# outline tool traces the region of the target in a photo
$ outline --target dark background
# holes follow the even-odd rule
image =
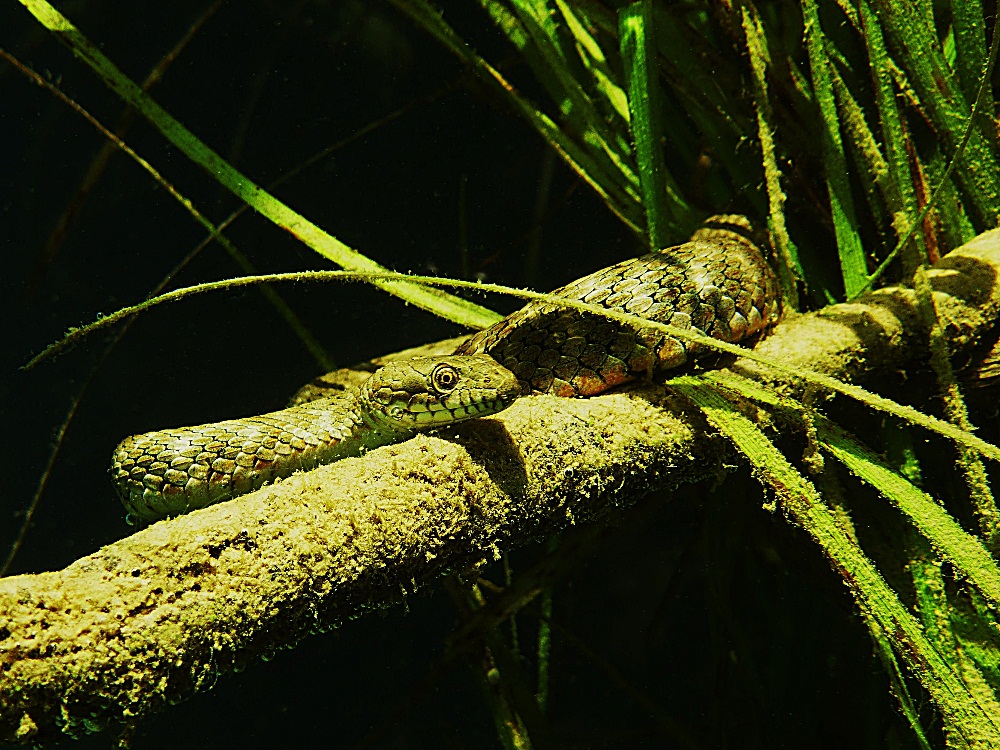
[[[463,275],[462,245],[468,245],[467,275],[545,290],[640,251],[638,242],[560,162],[538,222],[534,217],[546,146],[522,121],[484,94],[454,59],[387,4],[349,1],[325,3],[230,3],[222,6],[181,53],[152,94],[158,102],[248,176],[265,186],[321,150],[405,107],[407,113],[356,139],[274,191],[279,198],[349,245],[395,270]],[[56,569],[130,533],[105,472],[114,446],[128,434],[281,408],[294,390],[323,370],[254,289],[211,294],[156,309],[138,318],[115,347],[109,334],[94,335],[60,358],[23,373],[17,369],[67,329],[141,300],[204,236],[175,200],[127,157],[116,153],[50,258],[42,250],[78,190],[104,138],[74,111],[0,62],[0,313],[4,338],[0,387],[5,481],[0,494],[0,560],[15,539],[62,422],[76,397],[80,401],[11,574]],[[913,743],[845,588],[799,531],[761,509],[763,495],[744,470],[730,477],[720,492],[705,485],[647,499],[555,591],[553,619],[573,634],[554,638],[549,719],[562,748],[680,747],[649,706],[686,729],[698,747],[908,747]],[[473,673],[460,661],[432,680],[458,615],[446,592],[439,588],[411,598],[407,608],[364,617],[234,676],[222,677],[214,689],[140,724],[133,747],[307,746],[412,748],[500,746]],[[366,286],[331,284],[276,287],[339,365],[461,332]],[[132,3],[60,3],[60,9],[127,74],[140,81],[207,7],[206,2]],[[17,4],[0,6],[0,46],[54,83],[109,127],[119,120],[123,105]],[[124,138],[213,221],[220,221],[239,204],[141,120]],[[226,233],[262,272],[331,266],[262,218],[247,212]],[[536,96],[530,76],[474,4],[449,3],[444,16],[487,58]],[[210,244],[173,278],[171,288],[240,274],[221,247]],[[536,276],[524,257],[530,232],[541,231],[543,254]],[[521,617],[526,668],[533,669],[531,611]],[[512,553],[515,572],[541,554],[533,548]],[[108,747],[114,738],[102,734],[67,746]],[[479,300],[508,311],[512,301]],[[408,711],[397,710],[406,697],[417,699]]]

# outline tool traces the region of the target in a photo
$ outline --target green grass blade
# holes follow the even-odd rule
[[[928,118],[950,159],[958,150],[972,111],[945,59],[934,30],[925,17],[910,4],[886,0],[872,0],[879,22],[890,45],[896,52],[923,105],[923,114]],[[1000,210],[1000,169],[998,165],[996,139],[984,137],[978,126],[973,131],[966,148],[959,155],[956,176],[971,204],[967,208],[975,218],[978,230],[993,225]]]
[[[109,146],[122,152],[144,170],[201,226],[205,229],[211,239],[219,244],[246,275],[255,274],[256,270],[247,258],[223,232],[222,226],[215,225],[185,196],[148,161],[143,158],[120,137],[108,129],[91,113],[66,95],[57,87],[0,49],[0,58],[4,59],[33,82],[46,89],[54,96],[71,108],[106,138]],[[313,335],[288,304],[273,288],[263,285],[258,290],[284,320],[321,367],[328,370],[336,366],[322,345]]]
[[[886,215],[885,206],[889,200],[890,185],[887,164],[863,111],[836,65],[830,65],[829,70],[839,116],[844,128],[848,150],[856,167],[856,172],[865,189],[869,209],[882,228],[890,221]]]
[[[900,703],[901,710],[917,740],[921,750],[933,750],[922,724],[918,705],[911,696],[910,691],[905,679],[905,674],[892,648],[891,643],[882,630],[868,617],[865,622],[869,627],[869,631],[874,641],[877,654],[889,678],[892,692]]]
[[[954,633],[964,652],[977,666],[994,690],[1000,689],[1000,635],[997,628],[995,609],[973,593],[969,598],[955,597],[950,612]]]
[[[664,132],[660,119],[659,84],[656,65],[656,50],[651,0],[640,0],[623,7],[619,15],[620,42],[627,86],[631,128],[639,172],[639,178],[647,219],[648,242],[652,251],[669,246],[669,236],[680,233],[679,218],[683,224],[690,213],[690,209],[680,196],[678,188],[671,178],[669,195],[671,204],[668,208],[668,178],[659,136]],[[680,215],[671,209],[676,207]]]
[[[991,602],[1000,606],[1000,569],[979,539],[968,533],[932,498],[891,468],[839,426],[816,413],[809,416],[815,425],[817,437],[826,448],[853,473],[875,488],[905,515],[946,561],[951,562],[959,572],[973,582]],[[772,392],[758,383],[725,371],[709,373],[706,380],[754,401],[787,410],[802,410],[801,404]]]
[[[883,188],[888,166],[874,133],[868,124],[864,111],[835,64],[829,67],[830,80],[835,97],[839,118],[843,124],[849,147],[853,146],[857,150],[858,172],[859,179],[866,182],[866,189],[871,193]]]
[[[841,428],[823,418],[817,424],[817,431],[824,446],[854,474],[875,488],[888,500],[907,516],[943,559],[953,564],[960,575],[966,577],[995,605],[1000,605],[1000,569],[981,542],[962,528],[932,497],[915,486],[888,466]]]
[[[777,493],[785,510],[819,546],[850,589],[862,611],[877,622],[892,643],[895,650],[928,692],[941,712],[947,728],[968,742],[970,747],[1000,747],[1000,716],[991,714],[979,703],[960,677],[927,638],[916,618],[911,614],[855,541],[843,531],[811,483],[796,471],[755,425],[701,378],[687,376],[671,380],[671,386],[691,400],[701,409],[712,426],[721,431],[751,463],[757,476]]]
[[[879,115],[882,137],[886,154],[886,182],[884,191],[885,199],[892,216],[892,223],[897,239],[901,238],[916,219],[918,212],[916,197],[914,193],[903,125],[896,99],[896,93],[892,77],[889,71],[890,60],[881,29],[867,0],[860,0],[860,13],[862,32],[873,77],[875,101]],[[910,273],[926,256],[926,251],[920,252],[912,239],[905,256]]]
[[[479,55],[449,26],[432,6],[423,0],[389,0],[394,6],[416,22],[472,70],[500,98],[511,103],[520,114],[560,156],[574,172],[596,192],[613,212],[636,234],[640,234],[645,222],[637,185],[622,179],[622,172],[616,168],[610,168],[587,144],[580,146],[550,118],[517,92],[513,85]],[[509,25],[518,20],[493,0],[480,0],[515,46],[528,44],[529,37],[523,27]]]
[[[968,431],[974,430],[960,385],[957,380],[952,366],[943,316],[935,303],[931,284],[925,268],[919,267],[914,277],[914,285],[919,314],[924,328],[927,332],[931,368],[936,376],[938,392],[944,407],[944,414],[950,422]],[[958,464],[965,478],[971,502],[977,518],[981,534],[991,550],[996,550],[1000,536],[1000,514],[991,488],[986,470],[979,455],[959,445]]]
[[[754,115],[746,100],[742,74],[732,69],[705,63],[728,53],[719,46],[712,28],[704,16],[694,20],[683,4],[653,3],[653,15],[661,82],[668,96],[664,96],[669,125],[669,147],[673,153],[688,158],[708,153],[719,168],[708,171],[704,198],[716,205],[725,205],[733,200],[733,186],[738,186],[739,200],[748,202],[757,216],[764,216],[767,212],[766,196],[755,190],[743,190],[742,186],[757,185],[761,178],[759,166],[740,152],[753,128]]]
[[[618,121],[612,123],[614,133],[622,135],[629,119],[628,102],[624,90],[615,80],[615,75],[604,52],[593,33],[589,30],[590,20],[583,8],[573,8],[563,0],[554,0],[563,17],[569,31],[575,39],[578,53],[595,81],[597,91],[602,95],[606,103],[604,108],[607,113],[613,113]]]
[[[948,244],[948,249],[956,247],[970,240],[976,233],[969,216],[962,210],[959,192],[952,176],[946,177],[947,166],[944,157],[939,148],[935,148],[925,162],[926,182],[938,186],[937,190],[940,194],[934,205],[933,209],[940,221],[945,240]],[[934,217],[933,212],[930,217]]]
[[[867,264],[859,233],[859,224],[855,210],[831,79],[824,35],[820,23],[816,0],[801,0],[813,88],[822,124],[821,137],[825,172],[846,297],[850,298],[866,285],[868,280]]]
[[[964,95],[967,101],[973,101],[977,95],[982,64],[987,54],[987,46],[985,40],[985,22],[984,9],[980,0],[949,0],[948,5],[951,12],[955,51],[954,66]],[[994,107],[992,92],[987,91],[983,106],[984,111],[993,113]],[[984,137],[991,137],[988,131],[984,130]],[[985,127],[988,121],[984,118],[981,124]]]
[[[607,112],[598,108],[588,92],[597,89],[596,80],[591,74],[585,60],[573,53],[575,42],[567,24],[559,23],[561,16],[547,0],[512,0],[512,5],[534,47],[535,54],[528,58],[536,75],[557,102],[561,102],[560,110],[571,132],[576,132],[592,158],[601,163],[606,174],[620,183],[621,189],[636,193],[639,185],[629,144],[622,136],[622,130],[613,128],[614,120],[609,121]]]
[[[709,349],[726,353],[765,365],[788,380],[800,380],[849,397],[871,408],[897,417],[949,438],[994,460],[1000,461],[1000,448],[950,423],[866,390],[856,385],[842,382],[831,376],[789,365],[734,344],[728,343],[689,329],[684,329],[595,305],[544,293],[479,282],[386,272],[312,271],[238,278],[178,289],[108,315],[83,328],[71,330],[63,339],[47,348],[24,366],[28,369],[73,345],[85,335],[112,325],[156,305],[215,290],[280,281],[376,280],[398,281],[505,294],[526,300],[541,300],[624,323],[662,331],[681,340],[695,342]]]
[[[768,95],[767,70],[770,64],[766,37],[757,15],[744,5],[742,9],[742,22],[753,75],[753,94],[757,117],[757,131],[761,146],[765,179],[769,204],[769,215],[768,222],[780,263],[778,270],[785,302],[793,309],[798,309],[797,278],[805,278],[796,248],[789,236],[785,221],[785,203],[787,197],[781,185],[781,174],[777,159],[773,128],[771,122],[773,115]]]
[[[955,171],[955,168],[967,158],[967,147],[973,139],[973,135],[976,131],[976,119],[982,110],[982,105],[992,80],[992,75],[997,59],[1000,54],[1000,35],[994,34],[983,73],[981,78],[977,96],[965,125],[961,139],[956,148],[930,199],[904,234],[896,248],[883,260],[869,279],[863,291],[879,279],[899,250],[917,230],[929,212],[936,204],[947,185],[947,181]],[[995,224],[996,216],[992,216],[986,223],[991,227]],[[963,214],[963,222],[968,220],[967,214]]]
[[[21,0],[27,9],[80,59],[84,62],[117,94],[146,118],[172,143],[193,161],[207,171],[217,182],[271,221],[290,232],[319,254],[347,270],[380,272],[386,269],[339,241],[276,199],[235,169],[168,113],[120,70],[68,20],[44,0]],[[407,282],[391,283],[377,282],[380,287],[416,306],[456,322],[473,327],[486,327],[501,317],[487,309],[447,293]]]

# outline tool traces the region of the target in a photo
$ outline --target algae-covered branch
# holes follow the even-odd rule
[[[0,579],[0,741],[39,744],[131,722],[210,687],[218,677],[368,610],[386,607],[449,570],[463,569],[571,524],[605,517],[655,487],[674,486],[718,471],[725,448],[690,407],[661,387],[647,386],[627,392],[580,400],[543,396],[525,398],[497,417],[454,427],[302,473],[238,499],[153,525],[59,571]],[[762,354],[828,374],[860,381],[877,371],[926,356],[910,290],[894,288],[783,323],[758,349]],[[1000,231],[993,231],[947,256],[931,273],[938,306],[954,351],[971,347],[992,327],[1000,304]],[[761,365],[742,361],[740,370],[764,372]]]

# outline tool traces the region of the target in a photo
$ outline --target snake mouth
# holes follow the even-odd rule
[[[450,404],[446,401],[441,404],[451,415],[453,421],[458,422],[495,414],[511,406],[523,393],[521,386],[512,372],[497,365],[478,387],[471,388],[459,399],[460,403]]]

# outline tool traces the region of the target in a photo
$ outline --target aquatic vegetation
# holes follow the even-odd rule
[[[223,593],[218,571],[236,572],[294,536],[292,548],[325,561],[331,549],[364,556],[388,570],[378,551],[410,550],[394,577],[364,582],[364,606],[338,608],[322,575],[301,583],[303,610],[268,588],[244,618],[197,625],[212,637],[174,656],[191,681],[139,691],[136,714],[159,708],[254,657],[328,625],[388,603],[450,569],[449,589],[464,621],[451,645],[478,673],[502,743],[509,747],[559,745],[567,693],[559,649],[582,654],[639,707],[653,737],[714,747],[739,732],[745,746],[807,741],[780,712],[836,672],[846,685],[871,687],[865,664],[845,667],[837,628],[822,620],[844,605],[843,582],[868,632],[914,746],[990,747],[1000,743],[1000,644],[996,636],[998,514],[988,481],[996,440],[993,414],[962,400],[972,384],[991,371],[977,360],[995,314],[995,270],[975,254],[994,243],[1000,195],[992,68],[997,44],[987,33],[995,6],[964,2],[909,5],[885,1],[716,4],[606,4],[588,0],[483,0],[476,19],[411,0],[391,3],[461,62],[477,93],[508,108],[548,145],[549,163],[562,162],[601,201],[639,251],[682,240],[704,215],[723,209],[766,219],[788,307],[807,310],[859,298],[871,286],[912,280],[881,297],[884,306],[844,307],[789,321],[758,350],[763,359],[789,358],[780,377],[762,363],[743,362],[739,373],[688,374],[672,383],[667,412],[631,399],[518,406],[503,420],[529,459],[522,476],[507,462],[490,478],[458,448],[513,457],[501,434],[482,424],[461,432],[458,444],[425,437],[378,457],[383,469],[349,481],[344,466],[328,476],[348,488],[386,482],[397,470],[424,475],[406,489],[431,512],[440,498],[465,498],[441,514],[384,523],[399,547],[380,540],[370,514],[337,505],[336,528],[320,539],[309,536],[309,506],[331,509],[305,474],[271,488],[247,504],[204,511],[212,515],[145,529],[132,543],[174,546],[187,555],[164,588],[143,559],[84,558],[72,570],[107,564],[135,588],[134,617],[170,612],[174,624],[203,611],[183,604]],[[650,502],[638,506],[623,529],[645,553],[641,586],[619,567],[627,552],[615,546],[606,577],[656,612],[648,631],[657,636],[705,613],[672,599],[669,567],[710,603],[712,635],[703,642],[669,639],[677,659],[700,658],[723,687],[714,704],[711,678],[692,707],[669,711],[677,693],[649,695],[587,647],[574,630],[615,628],[613,600],[585,610],[561,582],[586,577],[587,561],[612,545],[600,524],[572,526],[558,545],[552,535],[571,521],[615,516],[658,482],[670,485],[718,471],[722,463],[749,462],[775,520],[737,495],[757,491],[744,473],[729,478],[726,491],[703,500],[690,547],[659,549],[676,531],[651,527],[643,518],[678,520]],[[306,218],[308,198],[278,200],[192,135],[194,112],[170,114],[115,68],[99,27],[85,37],[46,4],[25,1],[35,16],[222,187],[329,260],[374,274],[382,269]],[[446,318],[483,326],[497,315],[451,295],[381,279],[383,289]],[[496,582],[482,549],[529,537],[550,537],[550,548]],[[461,513],[498,508],[518,496],[526,507],[479,526],[471,552],[461,556]],[[877,713],[847,716],[828,693],[827,716],[884,745],[886,730]],[[114,723],[112,702],[70,709],[64,729],[75,734]],[[458,476],[476,476],[495,504],[470,503],[477,494],[418,492]],[[119,642],[166,664],[156,649],[181,643],[182,627]],[[524,267],[571,262],[580,245],[561,256],[548,234]],[[296,492],[301,514],[263,530],[253,525]],[[317,573],[290,560],[244,580]],[[806,632],[791,625],[801,603],[825,612]],[[967,317],[955,316],[957,277],[969,280]],[[808,652],[830,675],[798,673],[798,655]],[[736,447],[730,454],[710,431],[691,438],[694,424],[711,425]],[[782,578],[799,582],[787,602],[767,588]],[[32,617],[57,619],[56,605],[39,596]],[[546,216],[545,163],[539,171],[540,217]],[[781,633],[788,654],[767,643],[767,629]],[[745,704],[737,716],[725,717],[735,693]],[[479,37],[488,18],[503,38]],[[708,570],[695,575],[683,562],[692,556]],[[250,387],[252,378],[235,373],[232,389]],[[865,380],[866,390],[824,379]],[[21,738],[32,738],[32,724],[20,721]],[[296,334],[309,343],[308,327],[295,322]],[[938,259],[977,237],[960,255]],[[220,226],[201,225],[221,241]],[[527,475],[533,491],[517,495]],[[466,251],[466,276],[477,267]]]

